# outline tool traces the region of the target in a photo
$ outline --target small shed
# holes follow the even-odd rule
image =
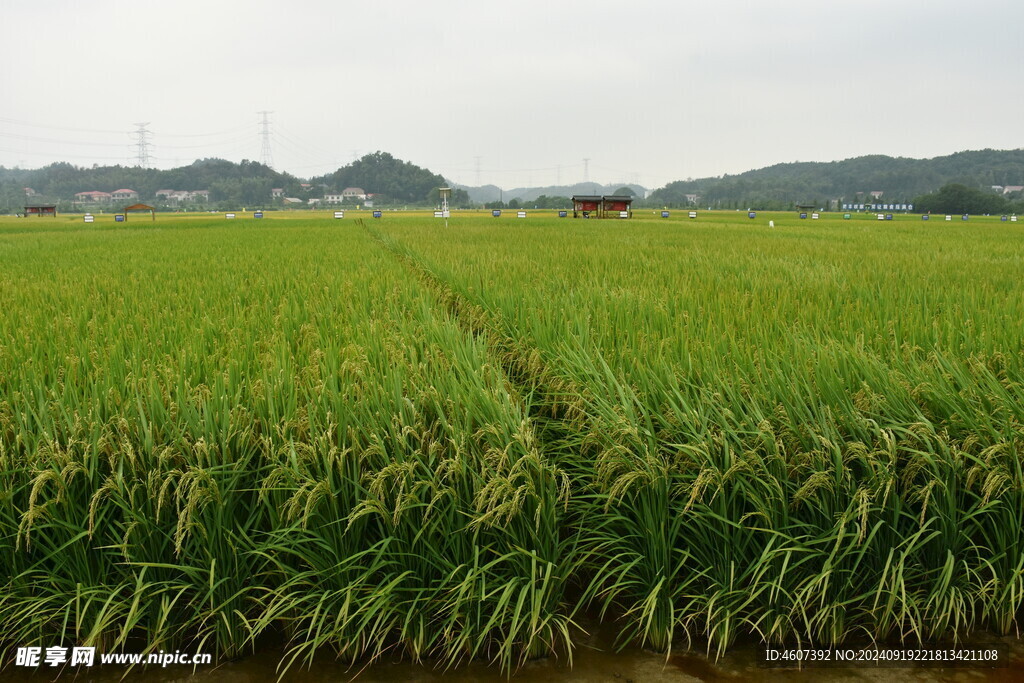
[[[603,197],[603,209],[604,215],[601,217],[613,217],[617,218],[622,217],[623,211],[629,216],[631,216],[631,204],[634,198],[629,195],[609,195]]]
[[[48,216],[57,217],[56,204],[37,204],[24,207],[24,215],[29,216],[33,215],[40,216]]]
[[[631,204],[634,198],[628,195],[607,195],[603,196],[591,195],[577,195],[572,197],[574,218],[582,217],[587,218],[591,217],[604,218],[618,218],[631,216]]]
[[[602,197],[594,195],[575,195],[572,197],[573,207],[573,217],[577,218],[581,216],[588,219],[592,215],[599,218],[602,202]]]
[[[139,203],[128,206],[123,209],[123,213],[125,214],[125,220],[127,220],[127,214],[130,212],[149,211],[151,214],[152,220],[155,221],[155,207]]]

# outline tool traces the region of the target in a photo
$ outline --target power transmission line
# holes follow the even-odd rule
[[[150,159],[149,154],[149,144],[148,137],[152,133],[145,127],[149,125],[149,121],[144,123],[138,123],[134,124],[137,128],[135,133],[137,140],[137,155],[136,157],[137,165],[143,168],[148,168]]]
[[[271,112],[267,111],[256,112],[262,116],[260,123],[262,140],[261,153],[261,163],[269,168],[273,168],[273,159],[270,138],[270,122],[268,117]]]

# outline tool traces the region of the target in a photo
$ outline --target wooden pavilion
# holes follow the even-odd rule
[[[155,207],[140,203],[125,207],[123,210],[125,217],[125,221],[127,221],[127,215],[129,212],[148,211],[151,213],[152,220],[155,221]]]

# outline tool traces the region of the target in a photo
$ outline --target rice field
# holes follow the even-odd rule
[[[1024,592],[1024,296],[1024,235],[991,218],[962,225],[774,218],[777,228],[726,213],[672,220],[576,221],[532,214],[527,220],[456,214],[447,231],[432,217],[388,214],[382,219],[169,217],[126,224],[0,219],[0,593],[0,647],[92,644],[103,651],[199,649],[227,658],[269,647],[279,649],[282,670],[323,657],[364,664],[388,651],[446,668],[475,658],[493,662],[507,675],[533,656],[571,656],[578,617],[585,610],[617,626],[621,642],[665,651],[695,647],[721,653],[739,640],[833,644],[859,639],[913,643],[1016,631]]]

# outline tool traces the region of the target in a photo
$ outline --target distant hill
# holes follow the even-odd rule
[[[310,179],[311,184],[329,187],[339,192],[348,187],[357,187],[373,194],[375,203],[411,203],[415,205],[432,204],[436,202],[437,190],[447,182],[442,176],[381,151],[367,155],[327,175]]]
[[[136,192],[140,201],[154,203],[158,208],[221,209],[285,206],[285,197],[299,199],[298,203],[288,200],[288,206],[312,206],[328,192],[340,192],[349,187],[358,187],[373,195],[376,205],[394,205],[431,206],[436,204],[438,188],[445,184],[442,176],[381,151],[367,155],[322,177],[310,178],[308,182],[253,161],[233,162],[221,159],[203,159],[186,166],[165,170],[126,166],[80,167],[61,161],[38,169],[8,169],[0,166],[0,213],[18,212],[28,201],[57,203],[60,212],[83,208],[74,201],[77,193],[91,191],[110,193],[119,189],[129,189]],[[170,204],[156,195],[163,190],[204,191],[200,200]],[[469,206],[469,199],[463,192],[452,195],[452,206]],[[114,203],[98,208],[118,208]]]
[[[696,205],[720,208],[789,209],[795,204],[815,205],[827,208],[829,204],[870,200],[873,192],[881,192],[883,200],[897,203],[912,202],[915,197],[934,192],[946,184],[957,183],[973,188],[990,191],[993,186],[1024,186],[1024,150],[987,150],[967,151],[930,159],[897,158],[881,155],[864,156],[841,161],[784,163],[735,175],[672,182],[653,192],[646,203],[650,205],[681,206],[690,204],[692,196],[697,195]]]
[[[278,172],[260,163],[249,161],[237,163],[220,159],[201,159],[187,166],[166,170],[122,166],[80,167],[64,162],[54,163],[39,169],[28,170],[0,168],[0,214],[18,211],[28,201],[57,203],[61,211],[73,210],[75,193],[87,191],[113,192],[118,189],[131,189],[137,193],[142,202],[154,202],[159,190],[209,191],[209,200],[203,200],[203,208],[246,206],[257,206],[270,203],[272,187],[280,187],[291,193],[301,192],[302,187],[298,179],[288,174]]]
[[[648,190],[640,185],[624,183],[616,183],[604,185],[590,182],[568,185],[522,188],[524,187],[503,190],[494,185],[488,185],[476,187],[454,184],[453,187],[463,189],[467,191],[471,200],[477,203],[493,202],[502,199],[507,202],[512,199],[518,199],[523,202],[529,202],[543,195],[550,197],[570,197],[574,195],[581,195],[610,194],[623,187],[629,187],[638,199],[646,196]]]

